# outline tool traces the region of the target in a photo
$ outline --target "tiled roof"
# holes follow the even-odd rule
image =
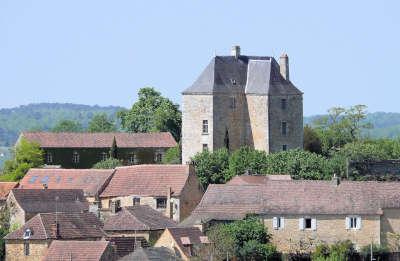
[[[291,180],[291,176],[289,175],[239,175],[241,176],[236,176],[231,179],[227,184],[232,185],[237,185],[256,184],[263,184],[269,181],[274,180]]]
[[[171,187],[173,195],[179,196],[189,176],[189,165],[167,165],[161,164],[159,165],[137,165],[125,167],[117,167],[112,179],[101,194],[101,197],[128,196],[128,195],[149,196],[167,196],[168,188]]]
[[[0,182],[0,200],[5,200],[7,197],[10,191],[17,186],[18,186],[18,182]]]
[[[30,213],[37,213],[64,212],[81,212],[89,210],[89,205],[85,198],[82,190],[74,189],[22,189],[18,188],[12,190],[12,193],[19,205],[25,212]]]
[[[178,261],[183,260],[178,257],[177,257],[173,251],[165,247],[151,247],[147,248],[140,248],[133,252],[119,259],[118,261],[164,261],[162,260],[171,261]]]
[[[177,227],[173,228],[168,228],[168,230],[172,236],[174,240],[179,247],[184,253],[187,257],[190,257],[190,253],[188,247],[184,246],[185,242],[186,241],[191,243],[189,244],[196,245],[203,244],[205,236],[200,230],[199,228],[195,227]]]
[[[301,95],[302,93],[289,81],[284,79],[280,73],[279,65],[273,57],[263,56],[250,56],[240,55],[237,60],[234,56],[215,56],[194,83],[182,93],[185,94],[201,94],[224,93],[229,93],[236,92],[250,94],[267,95]]]
[[[177,223],[168,218],[158,211],[153,209],[148,206],[143,205],[139,206],[135,206],[123,208],[118,212],[114,215],[112,215],[105,220],[104,225],[104,231],[128,231],[141,230],[145,231],[152,230],[161,230],[167,227],[172,227],[177,226]]]
[[[202,200],[188,219],[183,221],[181,225],[192,225],[200,222],[214,219],[219,220],[231,220],[240,219],[244,217],[246,213],[271,214],[381,214],[382,209],[389,208],[400,208],[400,182],[377,182],[373,181],[365,182],[343,181],[337,186],[330,181],[293,180],[283,181],[273,180],[261,185],[210,185],[207,190]]]
[[[47,184],[49,189],[83,189],[85,196],[94,196],[99,194],[103,189],[110,179],[114,171],[113,169],[105,170],[107,169],[56,169],[58,168],[50,169],[39,169],[35,168],[28,171],[28,172],[20,182],[20,188],[27,189],[38,189],[43,188],[43,184]]]
[[[78,241],[58,240],[54,240],[51,244],[47,251],[46,256],[41,260],[46,261],[77,260],[95,261],[104,260],[103,257],[106,251],[113,251],[109,241]]]
[[[42,213],[38,214],[25,223],[21,228],[8,234],[5,239],[22,240],[24,235],[25,230],[29,228],[32,232],[31,240],[60,239],[100,239],[105,236],[102,230],[102,224],[94,214],[86,212],[87,213]],[[59,225],[59,232],[57,237],[56,228],[56,221]]]
[[[176,146],[176,142],[173,137],[169,132],[149,133],[124,133],[120,132],[102,133],[80,133],[62,132],[58,133],[50,132],[23,132],[22,136],[28,140],[39,143],[41,147],[46,148],[108,148],[112,146],[113,140],[115,136],[117,147],[122,148],[167,148]]]

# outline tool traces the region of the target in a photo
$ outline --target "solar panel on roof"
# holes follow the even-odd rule
[[[60,175],[59,177],[58,175],[56,178],[56,183],[60,183],[61,179]]]
[[[35,183],[36,179],[37,181],[38,176],[32,176],[29,181],[29,183]]]
[[[46,183],[47,185],[49,178],[49,176],[44,176],[43,178],[42,176],[41,183],[45,184],[43,183]]]

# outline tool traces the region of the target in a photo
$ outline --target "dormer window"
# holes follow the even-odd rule
[[[32,232],[31,229],[27,228],[28,229],[25,229],[23,237],[23,239],[26,239],[24,240],[28,239],[32,236]]]
[[[230,79],[232,85],[236,85],[237,84],[236,79]]]

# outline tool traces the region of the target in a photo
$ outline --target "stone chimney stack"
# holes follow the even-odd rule
[[[231,50],[231,55],[235,57],[235,59],[239,59],[238,58],[240,55],[240,46],[236,45],[232,47]]]
[[[285,53],[283,53],[280,57],[279,63],[280,67],[280,72],[283,78],[284,78],[289,81],[289,59],[287,54]]]
[[[167,193],[166,216],[171,219],[173,219],[173,202],[171,201],[172,189],[171,187],[167,187]]]

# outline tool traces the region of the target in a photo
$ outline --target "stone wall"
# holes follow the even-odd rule
[[[381,160],[379,161],[350,161],[348,168],[349,177],[351,178],[355,175],[358,179],[361,175],[363,179],[370,180],[377,180],[381,179],[388,178],[392,180],[400,180],[400,160]]]
[[[39,240],[29,241],[29,255],[25,257],[24,248],[24,242],[21,240],[7,240],[6,245],[6,260],[9,261],[34,261],[41,260],[42,258],[46,253],[48,247],[50,243],[50,241],[43,240]]]
[[[355,245],[357,249],[367,245],[373,242],[380,245],[381,228],[379,215],[373,216],[361,216],[361,227],[359,230],[353,229],[346,229],[345,219],[346,215],[325,215],[309,216],[312,218],[316,218],[316,230],[307,229],[303,230],[299,230],[299,218],[304,217],[297,215],[284,216],[284,228],[277,230],[273,228],[273,216],[263,216],[264,223],[272,237],[272,242],[276,245],[278,250],[286,253],[290,252],[303,251],[305,252],[312,251],[317,244],[324,242],[330,244],[334,243],[340,240],[350,239]]]
[[[394,235],[395,234],[399,235],[400,233],[400,209],[385,209],[383,210],[383,214],[381,217],[381,244],[382,244],[389,247],[389,249],[395,252],[397,252],[400,250],[398,248],[399,242]]]
[[[247,117],[248,119],[247,125],[246,142],[250,147],[254,147],[255,149],[264,151],[269,152],[269,142],[268,135],[269,137],[268,118],[268,96],[252,95],[247,95],[248,115]]]
[[[176,243],[168,229],[166,229],[162,234],[155,244],[154,247],[165,247],[171,250],[176,253],[179,257],[186,261],[189,260],[189,259],[179,247]]]
[[[12,192],[10,192],[8,197],[7,200],[7,205],[9,210],[10,216],[10,226],[13,227],[19,227],[25,224],[25,221],[29,220],[27,218],[26,220],[25,213],[21,207],[19,205],[15,199],[15,198]]]

